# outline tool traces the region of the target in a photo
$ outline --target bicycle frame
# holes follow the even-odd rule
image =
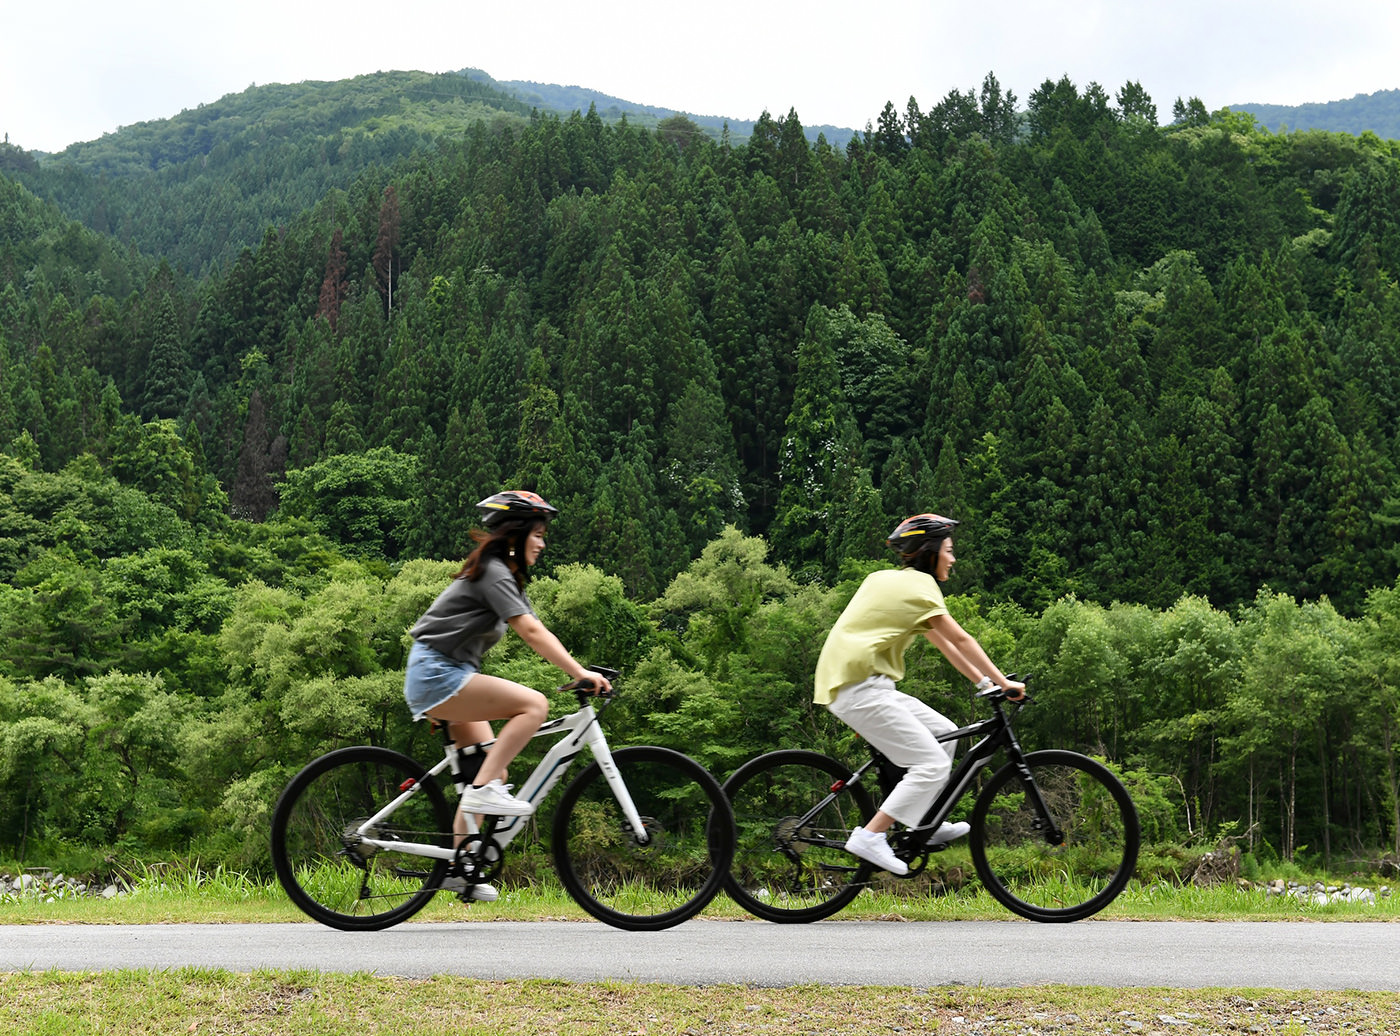
[[[1003,705],[1001,692],[993,691],[978,695],[990,699],[994,715],[976,723],[939,735],[936,740],[943,743],[959,740],[965,737],[982,737],[968,751],[934,801],[918,826],[909,828],[895,836],[903,845],[924,846],[929,835],[945,821],[953,806],[968,790],[977,774],[992,764],[997,751],[1004,750],[1010,763],[1016,766],[1037,813],[1048,825],[1046,838],[1057,845],[1062,835],[1041,798]],[[870,746],[872,758],[856,769],[851,776],[833,786],[832,791],[798,822],[799,827],[814,817],[844,788],[861,780],[867,772],[884,758],[874,746]]]
[[[574,760],[585,747],[591,752],[640,844],[646,844],[650,836],[613,759],[610,747],[597,719],[608,703],[596,708],[580,694],[580,708],[569,715],[545,722],[533,736],[565,735],[549,749],[523,784],[519,797],[533,803],[540,803],[565,775]],[[470,779],[461,763],[474,755],[483,755],[495,740],[457,747],[445,734],[444,758],[427,771],[424,778],[401,785],[401,793],[355,830],[362,845],[451,861],[458,855],[459,849],[425,843],[378,839],[368,833],[421,790],[425,779],[437,777],[450,769],[460,793]],[[487,826],[501,851],[525,828],[525,817],[493,817],[494,829]],[[468,816],[468,833],[475,833],[475,825]]]

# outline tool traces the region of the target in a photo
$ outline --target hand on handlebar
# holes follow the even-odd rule
[[[604,696],[610,694],[612,689],[611,681],[604,675],[592,671],[566,685],[562,689],[580,690],[595,696]]]
[[[987,676],[977,687],[979,697],[997,696],[1013,702],[1020,702],[1027,699],[1026,685],[1024,681],[1016,679],[1016,674],[1009,674],[1000,685]]]

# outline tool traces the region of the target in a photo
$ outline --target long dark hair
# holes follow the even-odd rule
[[[490,557],[499,557],[510,569],[522,590],[530,578],[529,567],[524,561],[524,548],[527,537],[536,526],[548,524],[538,518],[530,518],[502,522],[492,530],[471,529],[470,534],[477,546],[469,555],[453,578],[464,578],[472,582],[480,577],[486,562]]]

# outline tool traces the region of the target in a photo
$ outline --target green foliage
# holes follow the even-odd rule
[[[308,467],[288,473],[281,492],[281,509],[288,517],[308,519],[328,537],[354,553],[391,560],[398,557],[404,540],[418,482],[419,467],[415,458],[384,446],[363,453],[332,455]]]
[[[864,136],[815,142],[794,111],[723,140],[692,118],[640,122],[534,111],[469,77],[390,73],[340,83],[258,88],[40,160],[0,152],[0,655],[3,845],[159,847],[185,840],[231,860],[261,862],[266,809],[289,771],[328,746],[354,740],[432,750],[398,698],[407,628],[452,573],[474,523],[474,502],[504,484],[538,490],[562,509],[533,592],[539,611],[581,658],[627,671],[615,718],[630,738],[676,744],[723,772],[755,752],[790,743],[856,750],[808,693],[821,638],[901,517],[930,508],[962,519],[949,607],[1004,666],[1033,673],[1040,703],[1022,714],[1027,743],[1101,753],[1132,777],[1163,840],[1202,843],[1230,830],[1258,854],[1317,854],[1326,866],[1357,847],[1400,847],[1396,603],[1400,401],[1400,152],[1375,136],[1266,131],[1251,117],[1178,100],[1169,126],[1137,82],[1116,91],[1047,79],[1020,112],[993,76],[932,106],[887,104]],[[906,684],[961,722],[976,708],[940,656],[913,651]],[[559,675],[512,637],[490,657],[492,670],[547,688]],[[171,715],[147,743],[132,723],[153,707]]]
[[[77,143],[20,174],[32,191],[53,199],[71,218],[94,222],[98,231],[115,235],[144,254],[164,256],[193,271],[231,262],[244,247],[255,244],[266,226],[289,220],[336,188],[349,188],[365,170],[433,147],[443,135],[458,135],[475,123],[498,119],[521,123],[530,107],[486,84],[452,73],[382,72],[335,83],[267,84],[229,95],[166,120],[139,123],[93,141]],[[153,198],[166,198],[168,204],[152,206]]]

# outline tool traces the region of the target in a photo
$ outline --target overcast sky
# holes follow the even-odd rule
[[[737,119],[796,111],[803,124],[864,128],[891,99],[901,111],[911,95],[926,110],[954,89],[976,89],[991,70],[1022,106],[1040,83],[1066,75],[1080,88],[1096,80],[1112,95],[1128,80],[1140,81],[1167,122],[1176,97],[1199,97],[1211,111],[1230,104],[1323,102],[1400,86],[1400,3],[1395,0],[850,0],[714,0],[672,5],[662,0],[606,0],[592,4],[554,0],[238,0],[4,0],[0,57],[0,132],[23,148],[51,152],[136,122],[167,117],[260,83],[332,80],[399,68],[441,73],[474,66],[497,78],[584,86],[639,103]]]

